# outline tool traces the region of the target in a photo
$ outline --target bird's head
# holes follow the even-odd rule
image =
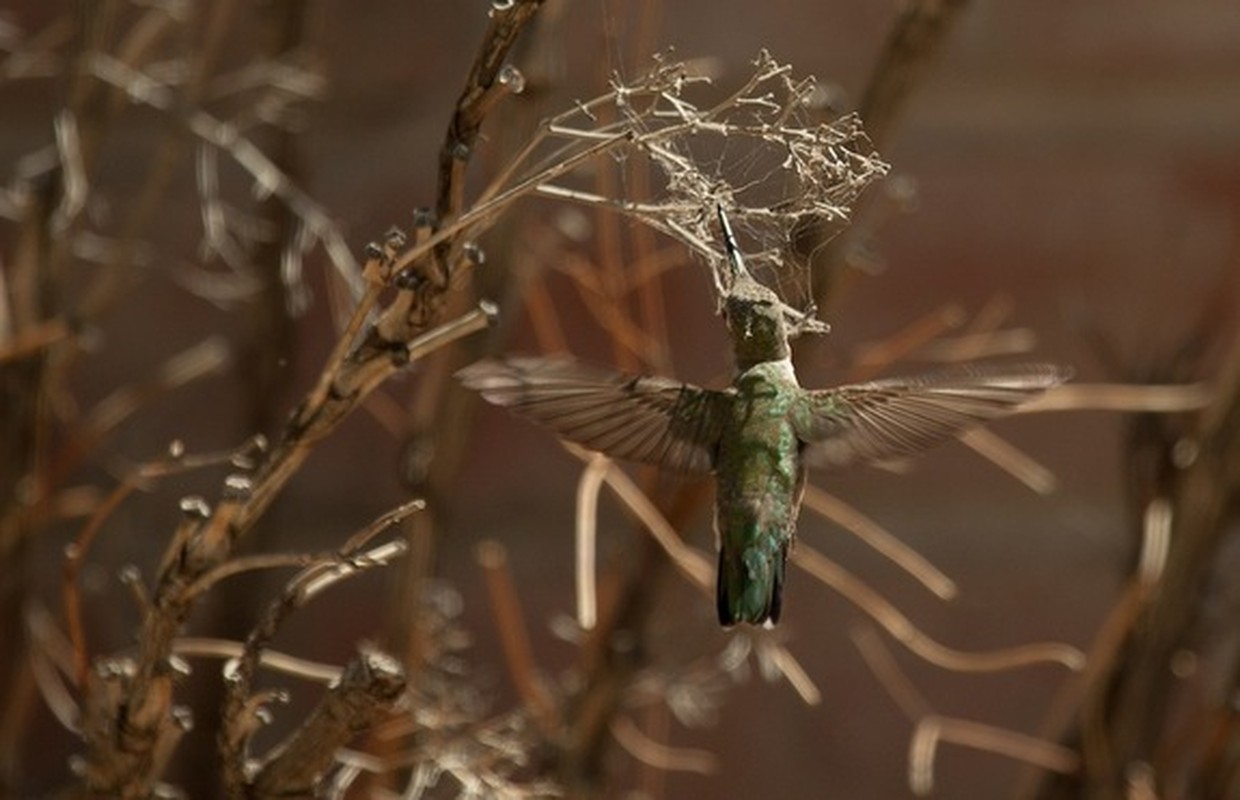
[[[788,329],[784,317],[783,304],[775,293],[747,275],[735,281],[724,300],[723,314],[730,333],[738,369],[744,370],[758,363],[788,358],[791,354],[788,342]]]

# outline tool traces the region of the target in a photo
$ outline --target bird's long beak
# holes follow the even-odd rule
[[[724,244],[730,270],[730,279],[733,284],[738,280],[751,277],[745,264],[729,220],[721,202],[717,207],[717,213],[723,235]]]

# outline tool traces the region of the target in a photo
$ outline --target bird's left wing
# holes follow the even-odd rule
[[[731,400],[731,391],[714,391],[659,377],[631,376],[596,369],[564,357],[484,359],[456,373],[466,387],[476,390],[490,403],[508,408],[547,427],[569,441],[616,458],[651,464],[682,473],[703,474],[711,472]]]
[[[1069,370],[1048,363],[1011,366],[967,365],[916,378],[887,379],[806,393],[792,409],[792,423],[799,439],[806,443],[805,462],[812,467],[837,467],[859,462],[879,461],[915,454],[985,421],[1008,413],[1024,402],[1071,377]]]

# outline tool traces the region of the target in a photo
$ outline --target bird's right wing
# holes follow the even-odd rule
[[[564,439],[615,458],[651,464],[681,473],[702,474],[711,472],[731,401],[732,392],[709,390],[660,377],[630,376],[596,369],[564,357],[484,359],[456,373],[464,385],[479,392],[489,402],[506,408],[546,426]]]

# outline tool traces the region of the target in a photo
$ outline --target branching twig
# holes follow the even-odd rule
[[[952,599],[957,593],[956,584],[933,565],[871,519],[837,498],[811,485],[807,485],[804,497],[805,507],[826,517],[855,535],[867,544],[899,566],[937,596],[945,600]]]
[[[801,543],[789,556],[792,562],[839,592],[847,599],[855,604],[887,631],[895,639],[926,660],[944,668],[964,672],[988,672],[1019,668],[1040,663],[1056,663],[1076,672],[1085,665],[1084,653],[1068,645],[1056,643],[1034,644],[985,653],[966,653],[943,646],[921,633],[912,622],[875,591],[820,554]]]
[[[924,797],[932,791],[934,780],[934,759],[939,741],[948,741],[1002,755],[1057,772],[1072,772],[1079,768],[1079,758],[1075,752],[1043,740],[1008,730],[967,720],[942,716],[933,712],[898,666],[873,629],[868,626],[855,626],[851,635],[867,664],[893,699],[914,725],[914,732],[910,742],[908,762],[909,785],[914,793]]]
[[[247,746],[254,729],[253,714],[257,708],[251,697],[251,687],[262,653],[283,619],[335,583],[370,567],[380,566],[404,552],[404,540],[395,540],[367,551],[361,550],[377,535],[423,507],[422,502],[414,501],[385,514],[351,538],[334,557],[322,559],[303,570],[286,584],[280,596],[268,608],[247,638],[241,658],[226,667],[227,690],[221,733],[222,757],[229,789],[237,794],[246,781]],[[330,693],[312,719],[330,727],[342,721],[332,719],[347,707],[361,715],[377,713],[394,681],[403,690],[404,678],[398,664],[390,664],[375,651],[365,651],[354,665],[354,685],[344,688],[349,672],[337,689],[345,695]],[[288,762],[278,755],[271,758],[282,763],[271,780],[277,785],[287,778]],[[304,756],[307,748],[313,749],[313,743],[298,738],[291,748]],[[316,783],[322,775],[320,771],[312,774],[302,773],[302,779]],[[330,751],[344,742],[337,741]],[[352,732],[348,723],[342,727]],[[371,691],[380,693],[371,698]]]
[[[258,798],[281,798],[293,795],[311,795],[319,787],[323,776],[336,760],[338,749],[389,713],[405,692],[405,675],[398,662],[368,646],[362,646],[357,655],[345,668],[340,680],[331,687],[321,703],[291,738],[279,747],[260,769],[252,784],[251,795]]]
[[[966,746],[1026,762],[1047,771],[1058,773],[1073,773],[1080,769],[1080,757],[1075,751],[1040,739],[997,727],[968,720],[932,714],[918,719],[909,747],[909,784],[912,791],[920,796],[930,795],[934,785],[933,765],[938,744],[943,741]]]

